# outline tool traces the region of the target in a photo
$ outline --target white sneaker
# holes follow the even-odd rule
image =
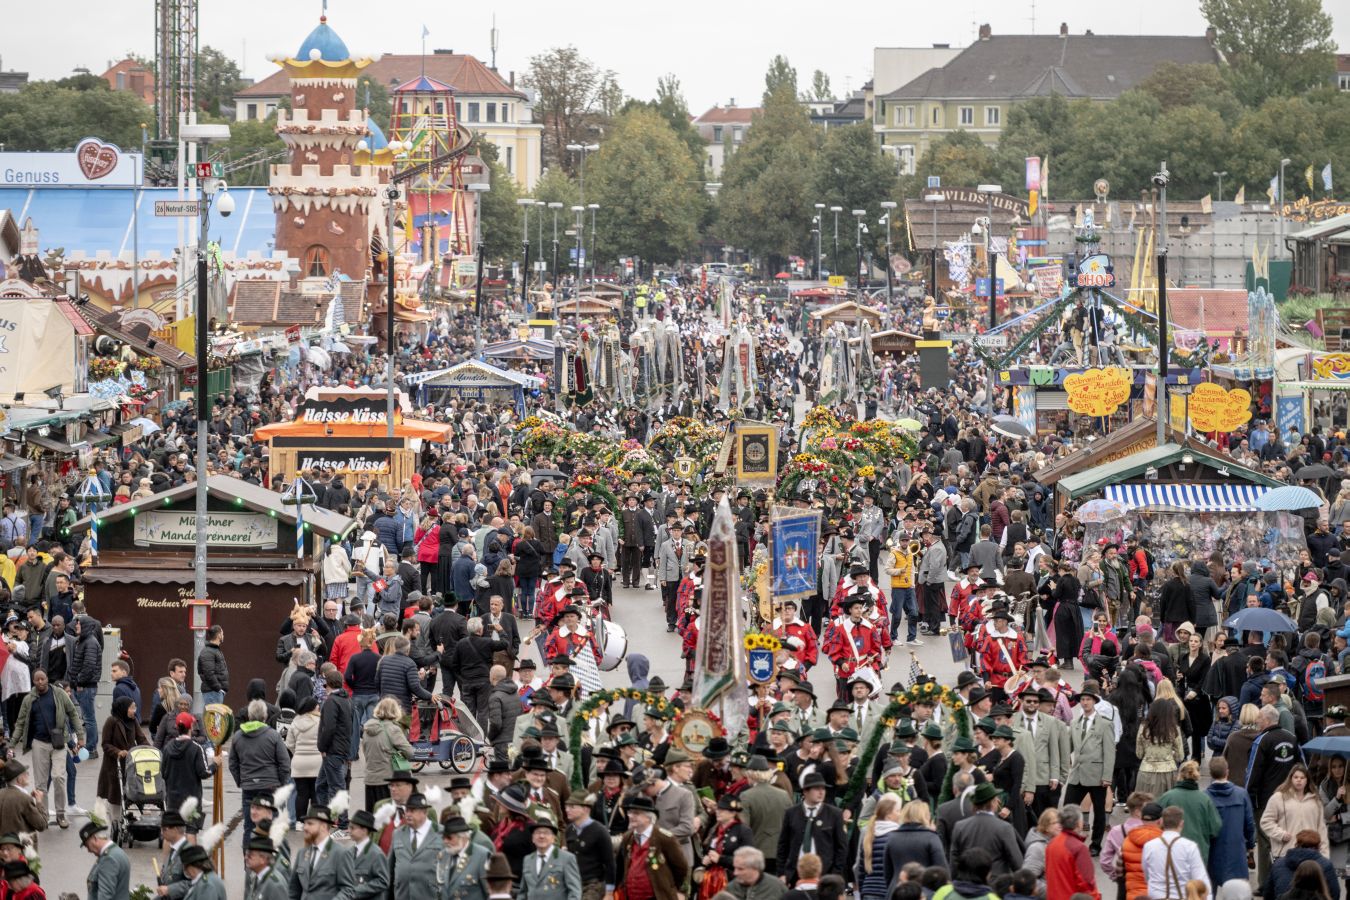
[[[924,641],[917,639],[907,641],[906,643],[910,646],[924,646]]]
[[[73,817],[77,816],[88,817],[88,811],[76,804],[67,804],[66,811],[67,817]]]

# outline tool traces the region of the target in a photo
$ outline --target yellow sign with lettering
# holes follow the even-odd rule
[[[845,287],[847,283],[846,277],[841,275],[832,275],[828,277],[828,282],[831,287]]]
[[[1090,369],[1070,375],[1064,381],[1069,409],[1077,413],[1098,417],[1109,416],[1129,399],[1133,381],[1131,373],[1123,367]]]
[[[1199,432],[1230,432],[1252,418],[1251,406],[1252,398],[1249,392],[1243,389],[1226,390],[1217,384],[1207,382],[1195,386],[1189,398],[1189,416],[1193,427]]]

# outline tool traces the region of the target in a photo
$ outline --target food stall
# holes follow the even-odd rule
[[[525,392],[537,390],[543,385],[539,378],[499,368],[479,360],[469,360],[448,368],[405,376],[404,384],[418,387],[421,402],[440,406],[453,399],[490,403],[512,402],[523,418]]]
[[[275,423],[257,429],[253,438],[269,443],[270,474],[291,483],[297,472],[326,469],[334,473],[364,479],[373,478],[390,485],[400,485],[415,473],[418,457],[425,443],[447,443],[453,431],[453,425],[404,417],[408,399],[402,391],[396,393],[393,438],[387,435],[387,391],[377,389],[313,387],[307,392],[294,421]]]
[[[279,669],[274,656],[279,629],[295,604],[315,601],[325,546],[356,529],[356,521],[308,503],[298,510],[303,522],[297,527],[297,506],[285,502],[283,495],[235,478],[214,474],[207,481],[209,515],[205,527],[209,552],[208,593],[211,603],[205,618],[192,625],[222,624],[232,669],[227,701],[233,708],[243,704],[248,680],[255,674],[265,674],[270,685]],[[189,621],[195,592],[196,484],[191,482],[142,499],[111,507],[79,520],[72,530],[81,534],[96,523],[99,551],[95,564],[84,571],[85,600],[104,625],[121,630],[122,647],[134,661],[138,673],[164,672],[169,658],[193,659],[193,631]],[[297,553],[298,535],[305,545]]]

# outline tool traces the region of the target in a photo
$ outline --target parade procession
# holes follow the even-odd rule
[[[1350,206],[1337,198],[1350,150],[1350,10],[1322,0],[1145,0],[1126,11],[975,3],[974,18],[853,3],[836,16],[704,4],[647,24],[608,0],[563,10],[365,8],[351,1],[90,4],[51,0],[68,27],[58,42],[0,41],[0,900],[1340,900],[1350,888]]]

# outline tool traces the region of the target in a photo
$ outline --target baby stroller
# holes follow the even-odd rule
[[[165,789],[162,776],[162,761],[160,751],[147,745],[130,748],[126,757],[118,761],[123,796],[120,821],[114,824],[114,839],[119,845],[129,848],[136,842],[159,841],[161,818],[165,810]]]
[[[444,698],[438,703],[419,703],[410,720],[409,739],[413,752],[410,760],[412,771],[421,772],[429,762],[437,762],[441,769],[454,771],[459,774],[470,774],[475,770],[486,743],[481,727],[466,710],[460,709],[449,698]]]

